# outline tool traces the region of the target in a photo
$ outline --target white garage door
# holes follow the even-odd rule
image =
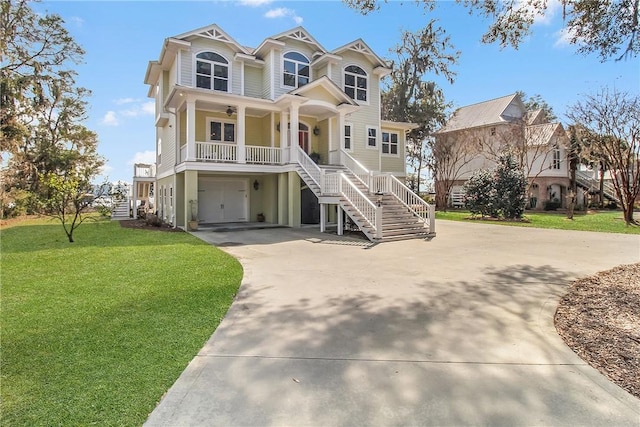
[[[209,223],[232,222],[240,222],[247,221],[247,190],[248,180],[200,178],[198,182],[198,216],[200,222]]]

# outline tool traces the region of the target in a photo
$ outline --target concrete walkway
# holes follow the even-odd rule
[[[418,240],[371,245],[365,241],[338,237],[307,230],[277,229],[223,233],[199,232],[193,234],[220,247],[239,258],[246,272],[238,297],[216,332],[151,414],[146,426],[310,426],[467,425],[640,426],[640,401],[613,384],[577,357],[563,342],[554,330],[553,317],[558,300],[572,279],[640,259],[640,236],[534,229],[438,221],[438,237],[429,242]]]

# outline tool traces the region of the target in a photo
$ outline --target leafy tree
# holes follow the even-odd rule
[[[493,173],[487,169],[479,169],[464,183],[465,201],[465,206],[474,216],[479,214],[483,217],[487,216],[494,217],[498,217],[498,211],[495,205],[495,191],[493,179]]]
[[[514,219],[521,218],[524,212],[526,204],[526,200],[527,180],[522,170],[510,154],[504,154],[499,160],[494,171],[495,205],[501,216],[507,219]]]
[[[602,61],[615,57],[619,60],[625,57],[636,57],[640,51],[640,0],[561,0],[565,25],[564,29],[571,43],[578,46],[578,52],[585,54],[597,53]],[[519,45],[531,32],[531,28],[536,18],[549,14],[551,2],[546,0],[455,0],[468,8],[470,13],[475,12],[492,22],[482,38],[482,43],[497,43],[503,48],[509,46],[517,49]],[[350,7],[365,15],[379,9],[379,0],[342,0]],[[416,0],[416,3],[421,4],[426,12],[432,11],[437,5],[437,0]]]
[[[640,95],[603,88],[594,94],[585,95],[583,100],[575,103],[569,110],[568,117],[575,122],[578,137],[584,150],[588,150],[602,162],[606,162],[610,170],[615,191],[623,211],[624,219],[627,224],[639,224],[633,218],[634,204],[640,193],[640,119]]]
[[[526,188],[527,184],[525,176],[517,163],[509,153],[501,155],[496,166],[491,170],[483,169],[475,172],[465,184],[465,206],[474,214],[480,214],[484,216],[499,217],[507,219],[516,219],[521,218],[524,212],[526,203]]]
[[[552,107],[543,99],[541,95],[537,94],[533,95],[532,97],[528,97],[524,91],[517,91],[516,93],[519,95],[525,106],[527,112],[531,113],[537,110],[542,110],[545,115],[546,121],[551,122],[556,122],[558,119],[554,112]]]
[[[395,55],[392,65],[392,71],[382,92],[382,118],[387,120],[404,121],[418,124],[407,136],[407,162],[409,166],[409,176],[415,177],[408,182],[414,191],[419,192],[424,170],[430,167],[429,151],[433,142],[432,132],[444,123],[445,117],[444,112],[448,105],[444,101],[443,92],[437,89],[435,83],[426,80],[426,74],[443,75],[449,82],[453,82],[455,75],[451,68],[456,64],[460,52],[454,52],[445,31],[436,26],[436,21],[431,21],[426,27],[415,33],[404,31],[400,42],[392,51]]]
[[[41,15],[34,12],[26,1],[11,2],[3,1],[0,6],[2,10],[0,44],[2,56],[0,75],[2,109],[0,115],[2,157],[7,165],[2,169],[3,204],[16,206],[16,201],[9,200],[11,195],[19,195],[21,204],[26,194],[27,213],[41,212],[58,214],[67,232],[67,216],[71,209],[81,209],[73,215],[81,215],[86,206],[84,200],[89,198],[90,182],[99,172],[105,161],[97,153],[97,135],[81,124],[86,118],[86,101],[89,91],[75,85],[75,71],[70,67],[80,62],[84,53],[64,28],[64,22],[58,15]],[[67,233],[71,242],[76,220]]]

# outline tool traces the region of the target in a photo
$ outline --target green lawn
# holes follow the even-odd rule
[[[172,233],[121,228],[117,222],[104,221],[84,224],[74,234],[76,243],[68,243],[60,223],[30,220],[2,230],[0,251],[2,295],[1,354],[1,371],[2,425],[20,426],[87,425],[141,425],[159,400],[214,331],[229,307],[241,281],[242,268],[234,258],[186,233]]]
[[[626,226],[621,212],[617,211],[609,211],[582,213],[576,213],[573,220],[566,219],[566,213],[544,212],[526,212],[524,218],[525,222],[501,221],[475,219],[471,220],[471,214],[467,211],[452,210],[445,212],[440,211],[436,212],[436,219],[440,219],[460,221],[478,222],[505,225],[540,228],[573,230],[633,234],[640,234],[640,227],[636,226]]]

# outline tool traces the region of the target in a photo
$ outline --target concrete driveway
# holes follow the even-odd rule
[[[450,426],[469,425],[579,425],[583,426],[640,425],[640,401],[614,385],[582,361],[563,342],[554,330],[553,317],[557,302],[572,279],[640,259],[640,236],[534,229],[438,221],[438,236],[431,241],[409,241],[370,245],[364,241],[338,237],[307,230],[276,229],[227,233],[197,232],[193,234],[224,249],[241,260],[245,273],[239,294],[223,322],[152,413],[146,426],[245,426],[424,425]]]

